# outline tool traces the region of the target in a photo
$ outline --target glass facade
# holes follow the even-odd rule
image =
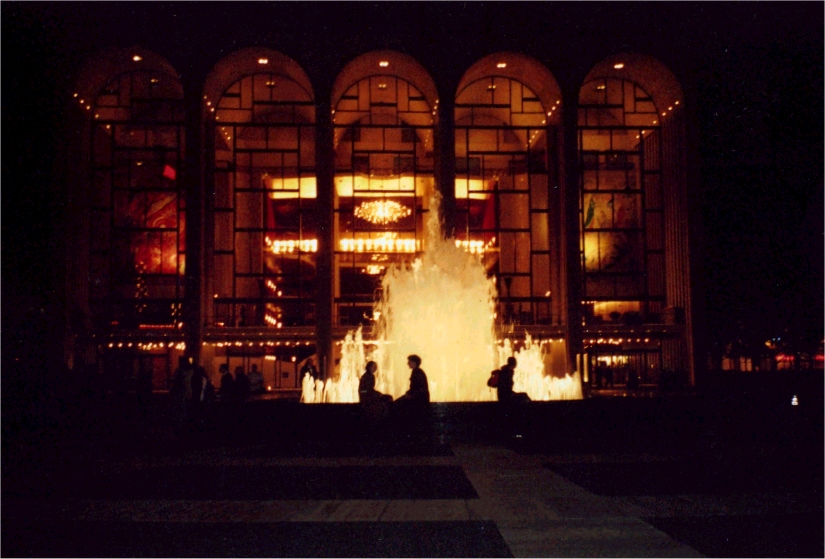
[[[603,78],[584,83],[580,93],[578,119],[580,198],[579,215],[581,232],[580,249],[583,281],[582,288],[586,324],[660,322],[665,299],[665,276],[662,193],[662,174],[660,161],[661,141],[658,112],[651,97],[636,84],[623,79]]]
[[[350,86],[336,102],[333,116],[335,161],[334,256],[334,322],[342,327],[372,323],[372,303],[380,297],[381,279],[389,264],[411,262],[417,253],[425,249],[425,222],[434,186],[433,171],[433,132],[434,112],[422,93],[411,83],[399,77],[387,74],[367,77]]]
[[[272,73],[259,73],[244,77],[231,85],[218,100],[212,124],[214,129],[214,189],[208,201],[213,223],[212,279],[213,293],[211,324],[219,326],[280,328],[286,326],[313,325],[315,318],[315,278],[317,243],[315,156],[315,109],[312,94],[288,77]]]
[[[98,93],[79,105],[88,125],[88,159],[81,164],[89,225],[80,243],[88,249],[77,268],[88,289],[76,297],[87,298],[91,327],[102,340],[97,350],[144,352],[142,358],[172,364],[181,351],[194,355],[208,366],[257,367],[274,388],[298,388],[300,366],[311,355],[332,374],[336,345],[350,327],[374,325],[373,304],[380,299],[382,274],[393,264],[409,264],[427,248],[428,230],[454,231],[457,245],[478,256],[496,286],[495,327],[507,335],[554,338],[552,370],[560,374],[577,368],[587,378],[607,366],[615,369],[614,383],[637,372],[640,383],[656,383],[662,370],[690,367],[689,298],[682,120],[676,79],[656,60],[639,56],[629,73],[611,58],[600,63],[583,82],[570,120],[561,118],[562,89],[540,62],[510,52],[483,58],[465,72],[452,99],[438,101],[438,88],[425,70],[409,57],[388,50],[362,56],[346,66],[328,86],[330,104],[315,99],[312,82],[296,62],[267,49],[247,49],[230,55],[215,66],[202,93],[187,93],[164,61],[98,81]],[[186,273],[186,216],[193,225],[190,258],[201,259]],[[445,224],[434,223],[434,202],[443,196]],[[141,56],[127,54],[123,68],[141,67]],[[183,306],[198,301],[200,311],[186,315]],[[186,138],[196,137],[204,149],[187,148]],[[438,111],[450,111],[454,119],[441,124]],[[204,171],[189,174],[190,163]]]
[[[551,324],[551,235],[556,234],[550,221],[551,196],[549,190],[558,186],[558,140],[555,127],[547,125],[550,107],[544,107],[534,92],[521,82],[501,76],[488,76],[470,83],[458,93],[455,104],[456,202],[456,239],[474,253],[481,254],[489,274],[496,279],[498,292],[497,313],[503,323],[530,324]]]
[[[91,117],[90,157],[89,282],[89,302],[92,321],[100,327],[136,328],[142,325],[176,325],[180,319],[184,295],[186,207],[181,178],[185,136],[183,105],[183,90],[177,79],[161,72],[135,71],[121,75],[110,81],[86,107]]]

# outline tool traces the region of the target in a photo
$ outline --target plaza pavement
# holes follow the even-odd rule
[[[421,431],[391,420],[368,424],[356,406],[307,406],[281,401],[249,402],[230,417],[218,409],[210,426],[175,431],[163,397],[158,396],[149,411],[130,408],[127,402],[109,402],[60,424],[7,431],[3,441],[2,555],[7,556],[108,556],[523,557],[823,557],[822,438],[816,412],[744,402],[731,409],[690,396],[675,398],[620,398],[534,405],[511,433],[503,430],[495,404],[433,405],[431,422]]]

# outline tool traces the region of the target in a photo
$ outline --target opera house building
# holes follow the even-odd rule
[[[325,378],[336,378],[348,333],[369,342],[379,338],[388,274],[415,269],[437,242],[465,267],[481,270],[494,342],[515,348],[540,343],[547,377],[575,376],[595,391],[594,371],[610,367],[616,387],[637,379],[640,387],[657,387],[670,371],[692,384],[696,368],[689,240],[689,179],[683,82],[664,64],[648,54],[608,53],[572,83],[556,78],[544,61],[514,51],[479,56],[474,64],[437,77],[411,55],[391,50],[369,51],[339,66],[333,76],[316,72],[274,49],[253,46],[217,55],[205,75],[188,75],[170,64],[163,53],[136,47],[104,50],[87,61],[66,101],[70,108],[65,174],[70,203],[65,362],[90,364],[117,378],[151,373],[155,390],[166,390],[181,355],[205,367],[217,385],[219,364],[262,371],[268,391],[300,389],[299,370],[311,356]],[[434,330],[460,314],[459,293],[440,291],[440,311],[420,310]],[[420,297],[401,295],[398,287],[394,296],[414,315]],[[468,317],[459,336],[474,336],[470,327],[487,319]],[[420,346],[424,369],[436,357]]]

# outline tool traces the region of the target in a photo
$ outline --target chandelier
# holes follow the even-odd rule
[[[389,200],[366,201],[354,209],[355,216],[377,225],[384,225],[396,222],[400,219],[408,216],[412,213],[411,209],[397,202]]]

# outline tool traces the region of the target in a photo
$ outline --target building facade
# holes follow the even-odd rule
[[[642,386],[658,386],[670,371],[693,383],[695,365],[690,266],[685,96],[678,78],[659,60],[644,54],[612,54],[591,67],[584,79],[561,81],[538,59],[512,51],[490,54],[450,76],[434,78],[413,56],[392,50],[369,51],[344,64],[333,76],[317,75],[277,50],[263,47],[242,48],[216,61],[205,75],[182,76],[160,53],[136,47],[108,49],[91,58],[83,68],[69,98],[71,143],[66,176],[72,219],[68,234],[66,363],[93,363],[117,379],[151,372],[155,389],[166,389],[179,355],[190,357],[215,375],[219,364],[262,370],[269,389],[296,389],[300,365],[312,355],[326,376],[335,375],[336,346],[350,329],[362,326],[369,337],[383,272],[426,251],[426,229],[436,218],[443,234],[480,259],[497,287],[496,313],[499,336],[521,341],[527,336],[558,341],[549,374],[579,373],[595,389],[595,372],[610,368],[615,386],[637,376]]]

